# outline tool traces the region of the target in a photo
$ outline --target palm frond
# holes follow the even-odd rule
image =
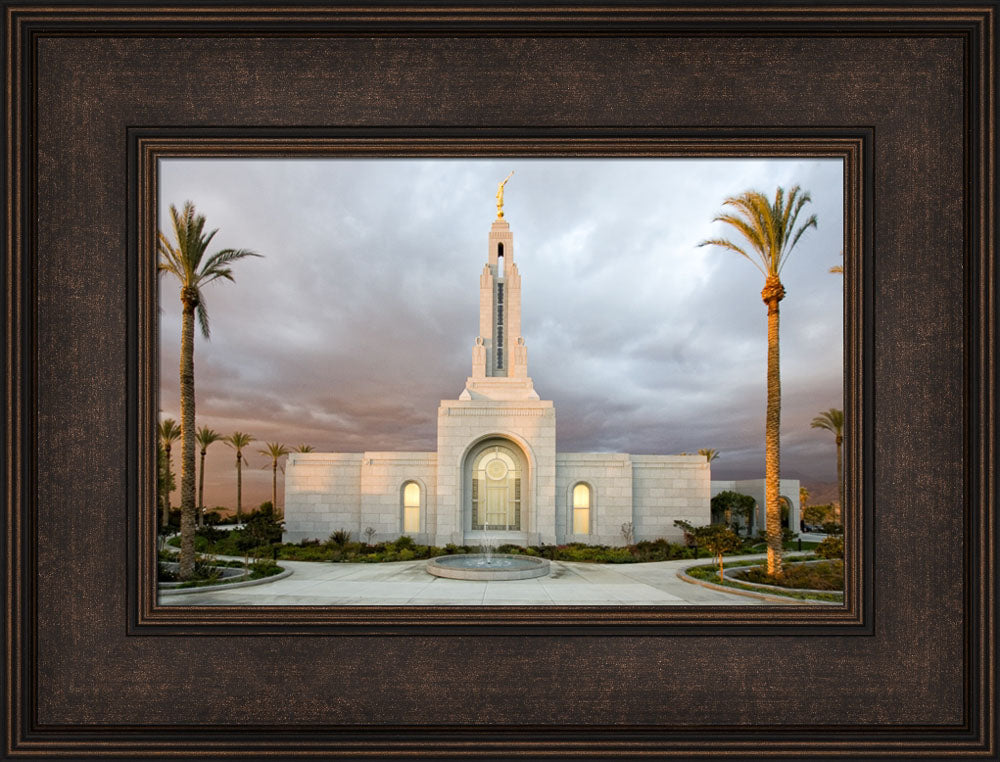
[[[203,293],[202,294],[199,288],[199,294],[198,303],[196,309],[196,314],[201,331],[204,338],[209,339],[210,337],[210,328],[209,319]]]
[[[727,197],[723,202],[723,206],[731,207],[735,212],[718,214],[713,221],[725,223],[736,230],[745,238],[756,257],[751,256],[745,249],[726,239],[720,238],[705,241],[698,245],[712,244],[740,253],[750,261],[767,277],[778,276],[788,256],[806,230],[817,225],[816,214],[796,229],[796,224],[800,213],[805,204],[811,201],[810,193],[804,192],[796,185],[787,193],[780,185],[776,190],[772,201],[759,191],[748,190],[738,196]]]
[[[699,243],[698,246],[713,245],[736,252],[746,258],[759,270],[766,276],[766,272],[761,267],[747,252],[732,242],[725,239],[708,239]]]

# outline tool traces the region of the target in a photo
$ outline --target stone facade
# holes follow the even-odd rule
[[[285,481],[285,542],[324,538],[339,529],[346,529],[358,540],[370,526],[377,542],[407,534],[421,544],[479,544],[487,534],[492,542],[528,545],[574,542],[623,545],[622,525],[631,523],[635,540],[682,537],[673,523],[677,518],[704,525],[710,521],[710,467],[701,455],[632,455],[620,453],[556,453],[556,413],[552,402],[540,399],[527,372],[527,345],[521,333],[521,276],[514,260],[513,237],[507,222],[498,216],[489,233],[487,261],[480,275],[480,328],[472,349],[472,371],[458,400],[443,400],[438,410],[437,452],[294,453],[287,459]],[[583,496],[574,503],[574,491]]]

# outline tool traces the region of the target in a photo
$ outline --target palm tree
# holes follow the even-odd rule
[[[158,428],[159,439],[165,452],[166,458],[167,470],[171,478],[167,481],[172,483],[171,448],[172,443],[181,437],[181,430],[174,419],[170,418],[166,418],[160,421]],[[165,494],[161,495],[162,507],[162,518],[161,523],[164,528],[169,524],[170,502],[170,495],[169,491]]]
[[[776,577],[782,574],[782,541],[779,494],[780,466],[780,410],[781,404],[779,338],[779,302],[787,295],[779,277],[781,269],[799,239],[808,228],[817,226],[817,219],[814,214],[796,229],[796,224],[803,206],[812,200],[808,192],[800,193],[799,186],[794,186],[786,197],[783,188],[777,187],[773,203],[762,193],[752,190],[725,200],[723,205],[734,207],[736,213],[722,213],[713,219],[730,225],[746,239],[753,256],[744,248],[726,239],[719,238],[702,241],[699,246],[714,245],[739,253],[757,267],[766,279],[760,296],[767,306],[768,320],[767,385],[767,403],[765,429],[765,520],[768,550],[768,572]]]
[[[242,472],[244,465],[244,460],[242,450],[255,440],[251,434],[240,432],[235,432],[223,440],[229,446],[235,450],[236,454],[237,486],[237,498],[236,507],[237,525],[241,524],[242,492]]]
[[[205,511],[203,498],[204,490],[204,476],[205,460],[208,446],[215,442],[219,441],[223,438],[221,434],[207,427],[203,426],[197,430],[196,438],[200,448],[199,484],[198,491],[198,527],[204,526],[204,515]]]
[[[161,230],[158,235],[159,271],[171,273],[180,281],[180,297],[183,308],[180,359],[181,428],[182,436],[181,481],[181,548],[179,572],[180,579],[190,579],[194,570],[195,495],[194,491],[195,445],[194,326],[196,314],[204,337],[209,339],[209,322],[202,290],[209,283],[219,278],[233,280],[230,264],[246,257],[259,255],[244,249],[224,249],[205,257],[206,251],[217,230],[204,234],[205,217],[196,213],[193,203],[188,201],[180,212],[171,204],[170,211],[176,243],[171,243]]]
[[[284,444],[276,443],[266,443],[266,448],[258,451],[261,454],[271,458],[272,462],[272,505],[275,517],[278,516],[276,496],[277,473],[279,465],[278,460],[290,452]]]
[[[698,454],[705,456],[709,464],[719,457],[719,451],[713,448],[704,448],[698,450]]]
[[[842,511],[844,503],[844,487],[842,469],[842,451],[844,416],[843,411],[838,409],[830,409],[815,417],[811,423],[811,427],[824,429],[834,434],[836,447],[838,492],[839,498],[839,505]]]
[[[309,453],[314,452],[314,448],[310,445],[306,444],[301,444],[293,448],[293,452],[302,453]]]

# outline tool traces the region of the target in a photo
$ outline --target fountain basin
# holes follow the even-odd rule
[[[519,580],[547,576],[550,570],[550,560],[529,556],[505,554],[496,554],[489,557],[483,554],[465,554],[461,555],[441,556],[429,560],[425,571],[435,576],[454,579],[489,581]]]

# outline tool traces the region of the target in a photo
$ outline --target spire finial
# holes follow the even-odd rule
[[[512,170],[509,175],[498,185],[498,190],[496,195],[498,219],[502,219],[504,215],[503,211],[504,187],[514,173]]]

